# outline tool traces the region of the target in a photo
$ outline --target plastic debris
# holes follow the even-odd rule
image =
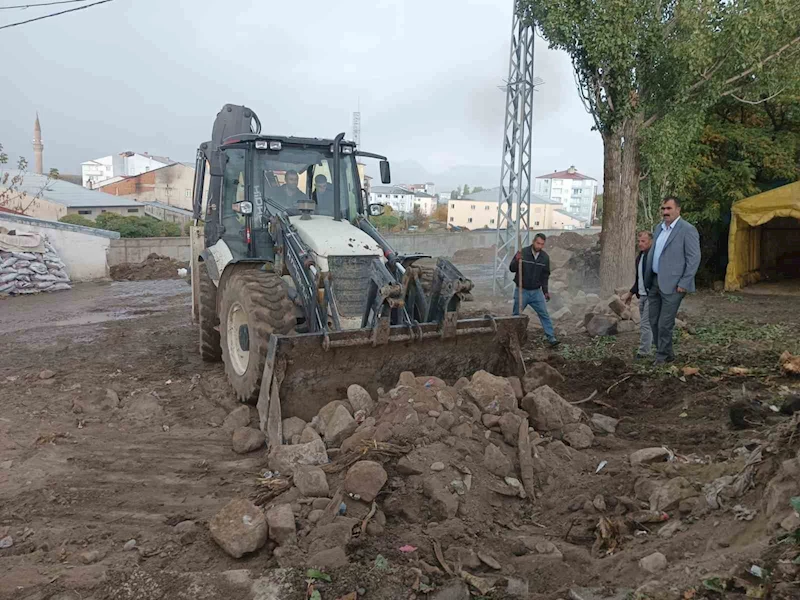
[[[596,474],[600,472],[601,470],[607,466],[608,462],[607,460],[602,460],[598,465],[595,472]]]

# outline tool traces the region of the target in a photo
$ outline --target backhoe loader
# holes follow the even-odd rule
[[[402,371],[433,375],[451,381],[481,369],[500,375],[522,374],[525,367],[519,350],[527,329],[527,316],[458,319],[459,304],[474,285],[448,261],[438,258],[434,272],[422,282],[416,261],[428,256],[396,252],[367,218],[382,214],[384,206],[370,203],[360,181],[356,159],[378,159],[382,183],[390,183],[390,164],[384,156],[361,151],[341,133],[331,139],[290,137],[263,134],[257,114],[247,107],[228,104],[216,115],[211,140],[200,145],[197,155],[193,200],[195,224],[203,223],[202,241],[193,245],[193,309],[199,325],[199,348],[204,361],[224,361],[225,372],[239,400],[257,404],[261,423],[270,445],[281,444],[281,420],[294,415],[309,421],[328,401],[344,398],[349,384],[358,383],[374,394],[379,386],[393,387]]]

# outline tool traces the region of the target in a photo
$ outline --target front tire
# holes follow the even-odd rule
[[[207,271],[205,264],[201,263],[198,270],[199,284],[199,308],[198,312],[199,332],[199,349],[202,360],[206,362],[219,362],[222,358],[222,352],[220,343],[219,320],[216,301],[217,295],[217,290]]]
[[[256,269],[241,269],[231,275],[224,287],[220,305],[220,338],[223,360],[227,377],[240,401],[254,404],[258,399],[270,334],[288,334],[293,330],[296,322],[293,305],[288,296],[285,284],[277,274]]]

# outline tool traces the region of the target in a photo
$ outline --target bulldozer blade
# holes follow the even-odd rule
[[[294,335],[273,335],[270,339],[258,403],[261,428],[267,435],[270,447],[282,444],[281,420],[294,416],[309,422],[329,401],[346,399],[348,386],[358,383],[375,396],[378,387],[389,389],[395,386],[402,372],[410,371],[419,376],[436,376],[451,384],[461,377],[468,377],[481,369],[500,376],[523,375],[525,368],[520,349],[526,338],[528,316],[459,319],[452,313],[446,316],[442,328],[435,322],[411,327],[400,325],[354,330]]]

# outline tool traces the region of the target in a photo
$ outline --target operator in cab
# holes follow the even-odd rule
[[[334,211],[334,193],[332,188],[329,184],[327,178],[324,174],[318,174],[315,178],[315,190],[313,194],[313,198],[317,205],[317,214],[332,216]]]
[[[299,176],[297,172],[293,170],[288,170],[285,174],[285,184],[278,188],[278,201],[287,208],[291,208],[298,203],[308,200],[307,196],[298,188]]]

